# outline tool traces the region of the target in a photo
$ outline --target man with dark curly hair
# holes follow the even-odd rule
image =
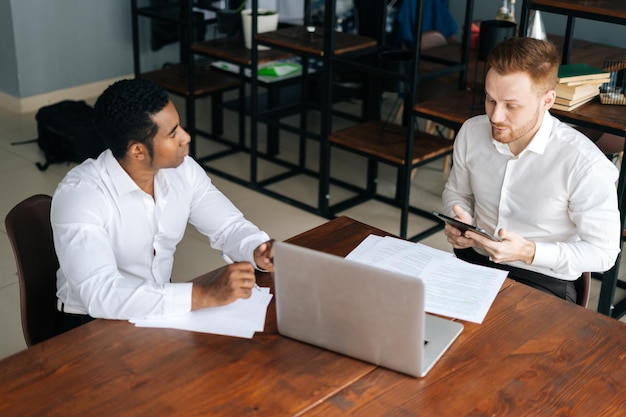
[[[188,154],[190,136],[180,125],[179,115],[167,92],[161,87],[146,80],[134,79],[118,81],[104,91],[95,104],[95,121],[99,131],[110,147],[95,159],[90,159],[70,171],[56,189],[52,200],[51,219],[55,247],[60,265],[57,275],[58,308],[62,313],[65,330],[95,318],[122,319],[171,316],[206,307],[224,305],[241,298],[249,298],[255,283],[254,267],[273,271],[271,239],[253,224],[214,186],[204,170]],[[239,262],[228,265],[214,281],[206,285],[195,283],[171,283],[171,275],[176,247],[183,237],[188,222],[209,239],[212,247],[222,251]]]

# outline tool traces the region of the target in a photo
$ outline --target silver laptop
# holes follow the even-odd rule
[[[462,324],[424,313],[424,284],[420,279],[346,260],[340,257],[282,242],[276,242],[274,246],[275,285],[278,331],[285,336],[413,376],[424,376],[463,330]]]

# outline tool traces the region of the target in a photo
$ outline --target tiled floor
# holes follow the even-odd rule
[[[38,170],[34,163],[42,160],[43,156],[35,143],[12,144],[37,137],[34,113],[18,115],[0,109],[0,193],[4,196],[0,202],[0,218],[4,219],[9,210],[20,201],[36,193],[52,194],[57,184],[73,165],[62,164],[52,165],[45,173]],[[215,183],[250,219],[276,239],[282,240],[323,223],[327,220],[211,174]],[[19,292],[15,264],[3,221],[0,225],[0,309],[0,359],[26,348],[23,338],[19,310]],[[207,241],[195,230],[190,229],[177,251],[173,277],[175,281],[185,281],[222,265],[220,254],[211,249]],[[412,183],[411,202],[427,210],[439,210],[440,198],[445,178],[440,160],[418,169]],[[374,201],[363,204],[341,213],[393,233],[399,233],[399,210]],[[342,151],[333,150],[331,160],[331,172],[339,178],[363,184],[365,162],[360,158]],[[317,184],[312,178],[300,176],[274,185],[275,190],[314,205],[317,197]],[[246,176],[248,164],[247,156],[242,154],[230,157],[213,164],[231,170],[235,175]],[[396,170],[381,165],[378,187],[381,193],[393,196]],[[421,242],[443,250],[451,250],[440,231]],[[409,225],[409,235],[415,234],[434,223],[412,216]],[[281,151],[288,158],[289,153],[297,154],[289,135],[283,133]],[[208,104],[199,99],[197,113],[199,126],[203,125]],[[312,169],[317,166],[315,144],[309,144],[308,164]],[[271,164],[261,163],[260,177],[276,172],[277,168]],[[201,138],[198,144],[199,156],[215,145]],[[345,191],[332,187],[331,202],[344,198]],[[590,308],[596,309],[599,283],[595,280]],[[234,113],[226,111],[226,127],[237,126]],[[173,97],[180,112],[185,112],[182,101]],[[236,137],[236,129],[227,131],[227,136]],[[312,126],[320,123],[313,116],[310,121]],[[357,102],[346,106],[357,108]],[[265,129],[260,129],[262,137]],[[626,273],[626,266],[621,270]]]

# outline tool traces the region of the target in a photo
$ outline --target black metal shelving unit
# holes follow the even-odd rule
[[[157,1],[139,4],[138,0],[131,0],[132,31],[133,47],[133,60],[135,77],[149,79],[161,85],[171,93],[184,98],[185,102],[186,123],[185,127],[193,139],[190,144],[190,155],[196,158],[196,145],[197,135],[218,140],[223,131],[223,105],[223,93],[240,87],[240,80],[236,77],[216,71],[196,61],[190,47],[199,33],[204,33],[205,28],[216,23],[215,19],[197,18],[198,14],[194,12],[194,0],[167,1]],[[179,43],[180,57],[179,62],[156,70],[142,71],[141,60],[139,25],[139,18],[144,18],[171,25],[169,29],[178,35],[173,38]],[[195,103],[197,99],[211,96],[212,102],[212,132],[196,129],[196,110]]]

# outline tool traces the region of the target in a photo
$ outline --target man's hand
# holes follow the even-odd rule
[[[462,231],[446,223],[444,231],[448,242],[456,249],[464,249],[476,246],[475,242],[471,239],[465,236]],[[456,219],[468,224],[472,224],[472,219],[469,214],[457,205],[453,205],[453,209]]]
[[[250,297],[256,281],[254,269],[249,262],[237,262],[226,266],[209,284],[202,284],[194,283],[192,291],[192,310],[208,307],[220,306],[229,304],[240,298],[246,299]]]
[[[503,229],[498,230],[498,236],[502,242],[496,242],[470,230],[463,233],[458,229],[450,225],[446,224],[445,229],[445,234],[449,243],[456,249],[464,249],[472,247],[480,247],[485,251],[493,262],[498,263],[521,261],[527,264],[531,264],[535,255],[535,243],[524,238],[520,235],[514,232],[509,232]],[[470,216],[462,209],[455,205],[453,209],[456,218],[461,221],[471,224],[472,220]]]
[[[500,263],[517,261],[521,261],[527,264],[531,264],[535,255],[535,243],[524,238],[520,235],[514,232],[509,232],[500,228],[498,235],[502,242],[495,242],[472,231],[468,231],[464,234],[475,243],[471,246],[478,246],[484,249],[490,258],[495,263]]]
[[[272,239],[258,246],[254,251],[254,257],[256,265],[261,269],[270,272],[274,272],[273,257],[274,259],[273,250],[273,244],[274,240]]]

